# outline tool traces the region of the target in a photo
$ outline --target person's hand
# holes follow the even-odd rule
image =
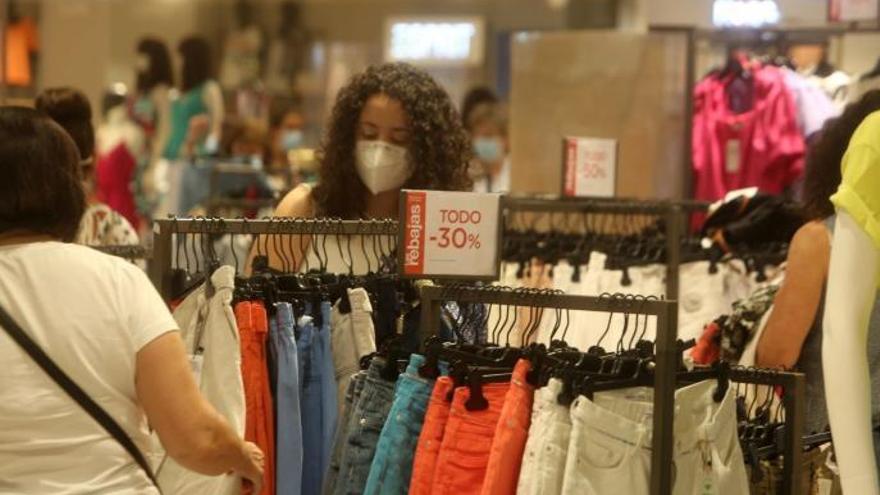
[[[265,462],[264,454],[257,445],[250,442],[245,442],[243,446],[243,452],[245,459],[245,464],[238,473],[245,481],[245,485],[250,484],[252,488],[249,493],[257,495],[261,492],[263,481],[264,466]]]

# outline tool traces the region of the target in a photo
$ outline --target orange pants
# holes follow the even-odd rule
[[[262,302],[240,302],[235,307],[235,314],[240,335],[242,358],[241,362],[246,404],[245,440],[255,443],[265,454],[265,464],[263,488],[259,495],[275,495],[275,441],[273,409],[266,355],[266,343],[269,329],[266,309]]]
[[[510,387],[505,398],[493,440],[485,479],[483,485],[481,495],[512,495],[516,493],[523,453],[528,436],[534,393],[534,388],[526,381],[526,376],[531,367],[531,363],[520,358],[514,369]]]
[[[480,495],[487,471],[493,439],[507,394],[511,383],[491,383],[482,385],[482,393],[489,405],[486,410],[468,411],[465,405],[470,395],[469,387],[456,388],[448,420],[437,460],[437,464],[432,483],[431,495]]]
[[[451,403],[446,400],[447,395],[453,387],[453,380],[447,376],[442,376],[437,379],[433,388],[422,429],[420,434],[415,452],[409,490],[409,495],[430,495],[435,468],[449,415]]]

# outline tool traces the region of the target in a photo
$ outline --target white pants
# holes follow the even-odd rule
[[[562,388],[562,382],[554,378],[549,381],[548,385],[536,392],[533,408],[531,425],[523,457],[517,489],[517,495],[557,495],[561,494],[566,459],[570,439],[571,423],[569,408],[559,404],[556,399]]]
[[[364,288],[347,289],[348,298],[351,306],[349,313],[342,313],[338,302],[333,308],[331,315],[331,347],[337,385],[337,403],[340,408],[344,405],[346,392],[351,379],[360,369],[360,357],[376,352],[375,332],[372,317],[372,309],[368,293]]]
[[[189,354],[200,354],[201,371],[197,376],[201,393],[226,420],[238,435],[243,437],[245,424],[245,402],[243,382],[241,372],[241,355],[239,335],[235,317],[231,305],[234,288],[234,269],[229,266],[223,266],[214,272],[210,279],[214,294],[210,297],[205,284],[194,290],[174,311],[174,318],[178,323]],[[188,470],[166,455],[156,470],[157,479],[164,495],[232,495],[241,493],[241,480],[234,475],[205,476]]]
[[[572,427],[562,490],[562,494],[648,494],[650,486],[653,388],[636,388],[597,394],[595,403],[581,396],[573,403],[571,411]],[[717,404],[712,397],[717,382],[705,381],[676,391],[676,409],[674,422],[673,493],[683,495],[706,493],[725,495],[748,494],[748,486],[744,462],[737,435],[734,391],[731,387],[721,402]]]

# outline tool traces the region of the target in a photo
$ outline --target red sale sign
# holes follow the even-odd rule
[[[575,137],[568,137],[563,140],[563,195],[571,197],[613,197],[616,193],[617,159],[617,141],[612,139]]]
[[[404,277],[419,278],[446,278],[492,280],[498,279],[500,267],[500,194],[404,190],[401,194],[401,224],[399,230],[400,271]]]

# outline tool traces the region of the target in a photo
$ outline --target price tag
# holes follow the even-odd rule
[[[565,196],[574,197],[614,197],[616,193],[616,181],[618,160],[617,155],[618,142],[613,139],[577,137],[568,137],[563,139],[563,191]]]
[[[412,278],[445,278],[487,280],[497,280],[500,270],[501,194],[408,190],[402,190],[401,195],[401,219],[399,231],[399,241],[400,271],[402,276]]]

